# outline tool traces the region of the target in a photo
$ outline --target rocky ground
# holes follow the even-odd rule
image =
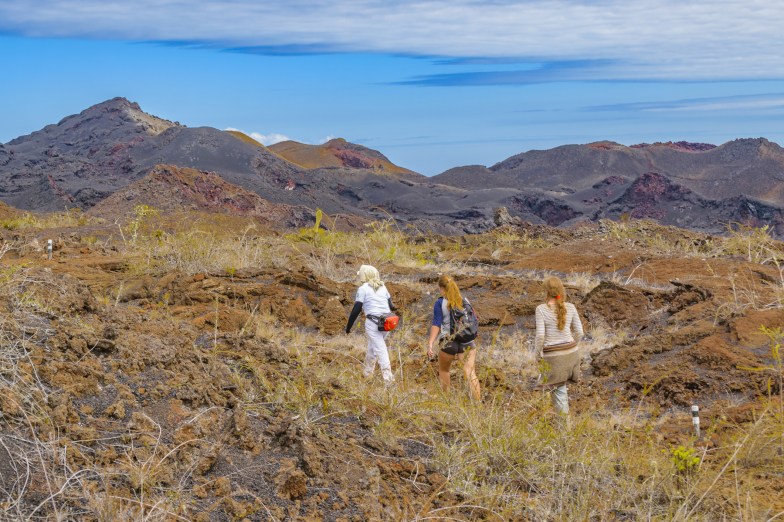
[[[672,488],[649,502],[662,511],[644,514],[637,501],[624,498],[581,512],[586,519],[682,518],[711,520],[715,515],[767,519],[784,510],[782,453],[771,453],[763,462],[731,456],[738,430],[751,434],[762,418],[775,416],[781,383],[770,340],[760,329],[784,326],[784,251],[776,241],[748,241],[745,251],[722,239],[639,222],[607,223],[566,231],[514,222],[482,236],[404,238],[386,223],[359,235],[306,229],[291,235],[221,224],[225,237],[208,230],[179,243],[177,225],[138,221],[132,237],[128,225],[16,226],[3,231],[1,297],[3,347],[0,393],[0,505],[6,519],[157,520],[565,520],[579,515],[551,502],[552,489],[531,485],[509,461],[526,453],[500,452],[466,479],[442,453],[466,436],[467,424],[438,412],[455,410],[468,419],[525,413],[528,423],[552,434],[535,452],[565,442],[550,432],[558,422],[531,386],[537,372],[532,350],[533,312],[542,299],[540,281],[547,273],[561,276],[585,323],[583,382],[570,388],[575,421],[607,426],[625,443],[644,438],[651,447],[651,461],[669,462],[660,455],[679,444],[701,449],[704,466],[715,473],[683,487],[683,473],[655,470]],[[457,369],[453,394],[442,396],[435,385],[435,370],[423,354],[438,273],[450,272],[478,310],[482,332],[478,363],[484,394],[482,406],[467,401]],[[405,321],[390,339],[397,385],[385,390],[378,379],[361,383],[362,335],[342,333],[356,286],[351,278],[360,263],[370,261],[380,267]],[[690,405],[701,406],[704,438],[692,439]],[[505,500],[478,495],[479,485],[504,487]],[[775,421],[767,430],[758,440],[775,440]],[[196,240],[207,244],[203,253],[187,252]],[[55,238],[51,260],[43,249],[47,238]],[[737,483],[720,470],[724,462],[730,463]],[[640,489],[658,487],[639,474]],[[616,474],[634,484],[615,463]],[[506,441],[506,432],[486,440]]]

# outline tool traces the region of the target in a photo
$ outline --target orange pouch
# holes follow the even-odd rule
[[[391,315],[379,317],[378,325],[380,331],[392,331],[398,326],[399,322],[399,317],[393,314],[389,314]]]

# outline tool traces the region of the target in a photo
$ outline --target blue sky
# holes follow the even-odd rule
[[[147,112],[191,126],[239,129],[267,143],[286,138],[312,144],[337,136],[381,151],[396,163],[430,176],[459,165],[495,163],[522,151],[608,139],[628,145],[643,142],[687,140],[719,144],[736,138],[761,136],[784,144],[784,30],[784,11],[776,2],[718,0],[689,2],[608,0],[558,1],[454,0],[346,1],[296,0],[278,3],[246,0],[200,1],[1,0],[0,5],[0,142],[5,143],[117,95],[137,102]]]

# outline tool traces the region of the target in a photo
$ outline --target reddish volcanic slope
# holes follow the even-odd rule
[[[132,215],[137,205],[146,205],[166,213],[181,210],[191,210],[212,212],[257,218],[271,227],[302,226],[313,221],[313,212],[305,207],[271,203],[256,194],[227,182],[215,173],[204,172],[193,169],[166,165],[157,165],[147,176],[116,192],[89,210],[90,214],[107,218]]]
[[[285,141],[272,145],[268,148],[287,160],[304,168],[311,169],[329,167],[341,167],[371,169],[381,173],[398,174],[415,174],[414,172],[394,164],[381,153],[363,146],[351,143],[341,138],[337,138],[320,145],[310,145],[292,141]]]

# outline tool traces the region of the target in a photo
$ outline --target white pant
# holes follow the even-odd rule
[[[558,413],[565,414],[569,413],[568,395],[567,384],[562,384],[551,391],[552,400],[554,407]]]
[[[389,332],[383,332],[378,330],[378,325],[371,320],[365,319],[365,331],[368,344],[366,356],[363,371],[365,377],[371,377],[377,361],[381,369],[384,380],[391,383],[394,379],[391,369],[390,361],[385,339]]]

